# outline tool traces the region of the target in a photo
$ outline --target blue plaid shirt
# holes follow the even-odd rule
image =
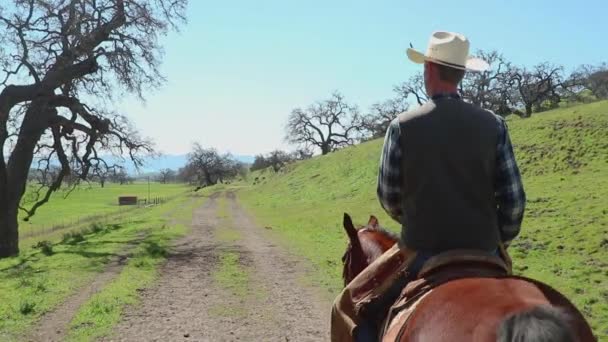
[[[495,115],[499,133],[497,148],[497,160],[495,180],[495,194],[496,198],[498,223],[503,242],[506,246],[519,234],[524,212],[526,199],[519,171],[514,155],[506,123],[502,117]],[[380,202],[385,211],[395,220],[400,223],[402,214],[401,164],[402,152],[400,146],[400,136],[399,119],[397,118],[391,122],[386,134],[379,169],[377,193]]]

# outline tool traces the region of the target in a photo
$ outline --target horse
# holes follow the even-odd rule
[[[457,278],[446,282],[436,287],[419,300],[406,322],[400,328],[400,336],[389,341],[497,341],[501,342],[514,341],[575,341],[580,342],[597,341],[588,323],[578,309],[563,295],[546,284],[536,280],[519,276],[506,275],[501,277]],[[349,239],[346,251],[342,257],[344,285],[348,285],[355,277],[376,259],[398,242],[398,236],[380,227],[377,217],[371,215],[367,225],[355,228],[349,215],[345,213],[343,224]],[[387,341],[385,335],[380,337],[382,341]]]

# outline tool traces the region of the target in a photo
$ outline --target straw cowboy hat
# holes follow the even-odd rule
[[[431,36],[426,53],[424,54],[412,48],[407,48],[407,55],[410,60],[418,64],[422,64],[427,61],[459,69],[470,71],[484,71],[489,68],[489,64],[485,61],[481,59],[469,56],[469,48],[470,44],[468,39],[463,35],[458,33],[442,31],[436,31]]]

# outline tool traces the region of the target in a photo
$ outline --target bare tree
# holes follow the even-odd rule
[[[511,63],[507,61],[505,57],[496,51],[488,51],[478,50],[476,55],[488,62],[491,67],[489,70],[481,72],[467,72],[461,84],[461,92],[465,100],[473,104],[492,111],[500,115],[506,116],[512,112],[511,104],[512,102],[513,89],[510,80]]]
[[[604,99],[608,98],[608,65],[604,64],[598,68],[587,77],[587,82],[586,87],[599,99]]]
[[[255,156],[254,161],[250,167],[250,171],[254,171],[263,169],[268,167],[269,166],[269,162],[263,154],[260,154]]]
[[[369,136],[368,139],[376,139],[384,136],[391,122],[400,114],[408,110],[409,106],[405,100],[405,98],[401,98],[390,99],[380,103],[376,103],[371,106],[371,112],[364,119],[364,128]]]
[[[564,67],[552,65],[548,63],[542,63],[537,65],[531,70],[523,68],[513,67],[509,72],[509,77],[510,83],[517,92],[514,102],[521,105],[525,108],[525,112],[516,112],[523,117],[530,117],[532,113],[533,109],[540,109],[544,101],[548,101],[553,104],[559,103],[560,99],[559,90],[562,85],[563,78],[562,73]]]
[[[176,176],[176,172],[175,171],[171,169],[166,168],[160,170],[159,173],[158,179],[160,183],[165,184],[174,180]]]
[[[421,105],[428,101],[429,98],[426,92],[426,88],[424,82],[424,78],[422,72],[418,72],[407,81],[401,84],[394,87],[394,91],[402,98],[406,100],[410,98],[410,97],[414,97],[417,103]]]
[[[267,158],[269,165],[273,168],[274,172],[278,172],[282,167],[289,163],[293,160],[291,155],[284,151],[279,150],[275,150],[275,151],[270,152]]]
[[[309,147],[308,146],[304,146],[297,149],[291,153],[291,159],[296,160],[304,160],[312,158],[313,154],[314,154],[313,150]]]
[[[188,163],[194,172],[199,186],[206,185],[213,185],[217,182],[213,176],[220,163],[220,158],[218,152],[213,148],[204,148],[198,143],[193,144],[193,151],[188,156]]]
[[[596,66],[587,64],[582,65],[575,70],[569,80],[575,80],[577,85],[581,86],[583,89],[587,89],[597,99],[604,99],[608,98],[608,64],[604,63]]]
[[[4,0],[0,8],[0,23],[3,27],[0,36],[0,92],[0,258],[18,254],[18,209],[24,210],[26,219],[35,214],[37,208],[46,203],[68,175],[74,175],[83,180],[97,172],[105,173],[118,167],[102,157],[101,151],[131,160],[136,166],[141,165],[141,154],[153,151],[151,142],[141,138],[125,117],[113,111],[111,106],[116,97],[128,92],[142,98],[147,89],[159,87],[165,80],[158,71],[161,50],[157,39],[183,21],[187,0]],[[61,165],[59,173],[38,189],[38,198],[29,209],[19,206],[26,187],[27,175],[35,155],[39,164],[37,168],[48,169],[55,165]]]
[[[133,182],[133,178],[128,175],[124,168],[120,168],[109,174],[109,180],[114,183],[117,183],[121,185],[129,184]]]
[[[287,131],[286,140],[293,144],[318,147],[323,155],[327,154],[341,147],[352,145],[359,139],[358,135],[362,127],[362,120],[356,107],[346,103],[343,96],[339,92],[334,92],[328,100],[320,101],[310,106],[306,109],[297,108],[293,110],[289,117],[286,129]]]
[[[179,182],[187,183],[191,185],[197,183],[197,175],[196,170],[193,164],[189,163],[183,167],[179,169],[177,173],[176,178]]]

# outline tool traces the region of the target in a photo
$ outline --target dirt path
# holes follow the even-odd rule
[[[128,309],[113,336],[107,337],[105,341],[328,341],[330,303],[320,301],[300,280],[305,274],[301,263],[264,238],[263,230],[255,226],[249,217],[241,208],[233,194],[229,193],[225,200],[216,195],[194,212],[191,235],[179,240],[161,271],[162,275],[155,287],[143,292],[143,301],[139,306]]]

